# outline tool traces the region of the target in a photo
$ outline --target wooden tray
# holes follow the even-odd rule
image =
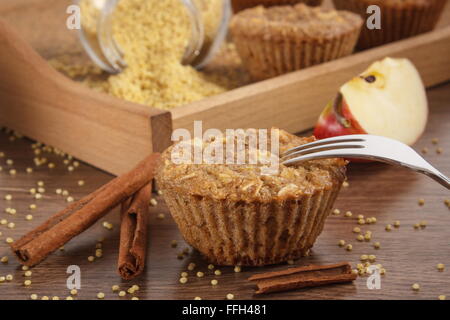
[[[372,62],[387,56],[409,58],[419,70],[427,87],[450,80],[450,5],[446,10],[439,27],[433,32],[395,43],[355,54],[345,58],[240,88],[184,106],[179,107],[169,112],[120,100],[91,90],[63,76],[48,66],[45,59],[79,45],[75,34],[65,28],[65,12],[70,0],[0,0],[0,111],[0,124],[18,131],[32,138],[59,148],[99,168],[114,174],[119,174],[129,169],[149,152],[160,151],[169,145],[172,128],[185,128],[193,130],[193,120],[203,120],[203,129],[212,128],[280,127],[292,132],[298,132],[313,127],[320,112],[344,82],[361,72]]]

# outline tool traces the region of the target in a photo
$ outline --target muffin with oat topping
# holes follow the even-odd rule
[[[343,57],[352,53],[358,39],[363,21],[359,15],[350,12],[332,10],[319,7],[309,7],[303,4],[292,6],[277,6],[266,8],[262,6],[244,10],[235,15],[231,21],[230,28],[236,48],[245,66],[254,80],[261,80]]]
[[[294,5],[299,3],[303,3],[309,6],[320,6],[324,0],[232,0],[232,6],[234,12],[238,12],[245,9],[255,7],[259,5],[262,5],[266,7],[281,5]]]
[[[175,160],[174,156],[181,153],[180,142],[163,152],[161,164],[157,170],[156,179],[172,215],[186,241],[206,257],[211,263],[219,265],[239,265],[258,266],[279,263],[307,255],[310,249],[321,232],[345,177],[345,169],[346,161],[342,159],[327,159],[310,161],[289,167],[279,164],[276,171],[267,174],[264,170],[269,162],[250,162],[251,154],[265,155],[265,159],[279,160],[278,155],[292,147],[314,141],[314,137],[308,138],[301,138],[277,129],[279,146],[275,149],[269,140],[267,149],[260,146],[255,148],[248,138],[240,145],[237,136],[205,141],[192,141],[193,148],[197,147],[204,152],[212,147],[222,146],[224,151],[220,156],[229,164],[203,163],[199,164],[181,163]],[[234,152],[235,148],[229,149],[229,145],[239,146],[245,160],[238,163],[239,152]]]
[[[439,19],[448,0],[333,0],[335,7],[341,10],[348,10],[358,14],[362,17],[368,17],[368,6],[377,6],[380,10],[381,29],[375,29],[363,28],[360,38],[357,45],[359,49],[366,49],[378,46],[395,41],[410,37],[433,30]]]

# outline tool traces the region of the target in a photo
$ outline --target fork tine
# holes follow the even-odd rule
[[[343,135],[345,136],[340,136],[328,138],[316,141],[302,145],[289,149],[288,150],[284,152],[282,156],[284,157],[296,151],[303,150],[311,147],[325,145],[334,143],[353,142],[360,142],[365,141],[366,137],[365,136],[367,135]]]
[[[287,166],[295,164],[301,162],[315,159],[332,158],[355,158],[375,160],[382,161],[386,159],[379,158],[369,153],[363,153],[361,148],[346,148],[344,149],[336,149],[314,152],[302,155],[292,158],[283,161],[282,164]]]
[[[289,160],[289,158],[296,156],[300,156],[308,154],[317,154],[318,152],[330,150],[356,149],[362,149],[366,148],[366,146],[362,144],[358,144],[354,142],[344,142],[340,143],[334,143],[322,145],[318,145],[299,150],[296,151],[282,156],[282,161],[285,160]]]

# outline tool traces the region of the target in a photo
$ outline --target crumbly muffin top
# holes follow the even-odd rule
[[[231,22],[231,29],[233,33],[238,32],[247,36],[259,36],[263,35],[266,38],[281,37],[285,38],[291,36],[295,38],[320,39],[332,38],[349,32],[353,32],[361,27],[363,22],[362,18],[358,15],[347,11],[339,11],[317,7],[310,7],[303,4],[298,4],[294,6],[277,6],[267,8],[260,6],[244,10],[235,15]]]
[[[179,193],[212,198],[218,200],[227,199],[233,201],[241,201],[250,202],[254,201],[267,202],[274,200],[284,200],[295,199],[302,195],[313,194],[318,191],[327,190],[343,182],[345,175],[345,169],[346,161],[342,159],[328,159],[307,161],[295,166],[286,167],[280,163],[276,173],[269,175],[262,174],[262,169],[265,165],[260,163],[254,164],[234,164],[209,164],[175,164],[172,160],[173,152],[178,152],[179,142],[165,151],[162,156],[162,160],[156,175],[158,183],[162,190],[169,189]],[[314,141],[315,137],[303,138],[292,135],[283,130],[279,130],[279,156],[288,149],[299,145]],[[252,150],[247,139],[244,146],[247,157],[253,151],[261,153],[261,149]],[[279,160],[278,154],[270,152],[272,144],[268,143],[267,159],[274,156]],[[214,140],[204,141],[201,147],[205,151],[210,145]],[[223,138],[220,142],[226,150],[227,139]],[[223,158],[227,155],[228,151],[223,151]],[[234,160],[236,160],[237,153],[235,151]],[[194,144],[199,143],[192,140]],[[236,142],[236,138],[231,139]]]

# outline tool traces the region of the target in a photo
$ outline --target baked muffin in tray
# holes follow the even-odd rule
[[[262,174],[262,164],[175,164],[171,159],[178,145],[174,145],[163,153],[161,164],[157,171],[156,179],[171,213],[185,240],[207,258],[209,262],[218,265],[237,265],[258,266],[278,263],[308,255],[310,249],[321,232],[344,180],[346,160],[340,159],[329,159],[309,161],[296,166],[289,167],[279,164],[277,172],[272,174]],[[300,138],[279,129],[279,154],[292,147],[313,141],[314,137]],[[277,154],[252,148],[247,140],[244,147],[246,155],[254,151],[279,159]],[[205,151],[212,142],[203,142],[202,147]],[[223,139],[220,144],[226,145],[231,140]]]
[[[232,6],[234,12],[238,12],[242,10],[260,5],[262,5],[266,7],[280,5],[294,5],[299,3],[303,3],[309,6],[320,6],[324,0],[231,0]]]
[[[333,0],[336,8],[342,10],[347,10],[356,13],[365,18],[368,17],[367,10],[368,6],[377,5],[380,9],[381,29],[371,29],[364,27],[357,45],[358,49],[367,49],[420,34],[434,29],[439,19],[448,0]]]
[[[246,68],[254,80],[262,80],[350,55],[353,51],[359,36],[363,21],[361,17],[357,14],[346,11],[339,11],[317,7],[309,7],[303,4],[292,6],[277,6],[266,8],[262,6],[244,10],[234,16],[230,24],[231,33],[238,52]]]

